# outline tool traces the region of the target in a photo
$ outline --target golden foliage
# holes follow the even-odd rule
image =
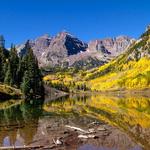
[[[59,113],[57,114],[68,113],[77,113],[87,115],[91,115],[106,122],[120,126],[125,128],[138,125],[142,127],[143,128],[150,128],[150,99],[145,97],[137,97],[129,96],[120,98],[112,96],[97,95],[93,95],[93,96],[77,98],[71,97],[64,101],[57,101],[44,104],[43,108],[45,111]]]
[[[150,59],[145,57],[144,57],[137,62],[135,61],[131,61],[127,63],[122,65],[122,70],[120,71],[112,71],[104,75],[91,80],[89,83],[89,87],[90,86],[92,90],[101,90],[99,91],[108,90],[114,90],[122,88],[125,89],[141,89],[146,88],[150,86]]]

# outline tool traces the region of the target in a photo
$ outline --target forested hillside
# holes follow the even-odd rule
[[[31,48],[29,45],[29,42],[26,43],[26,48],[27,52],[24,56],[20,57],[19,57],[16,49],[15,46],[12,45],[10,51],[6,50],[4,47],[0,47],[0,81],[1,95],[7,97],[6,95],[10,96],[10,98],[16,90],[14,89],[21,89],[23,96],[26,99],[36,99],[44,95],[44,90],[41,72],[38,66],[38,62],[36,57],[35,57]],[[10,86],[15,88],[11,88],[10,88],[6,86]],[[11,92],[7,92],[11,90],[13,91]]]

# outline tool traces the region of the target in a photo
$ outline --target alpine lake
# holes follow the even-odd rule
[[[71,95],[54,100],[41,100],[34,101],[12,100],[0,102],[0,147],[4,148],[8,147],[8,149],[14,147],[22,149],[26,147],[33,149],[43,149],[66,150],[150,150],[150,97],[143,94],[136,94],[132,95],[128,94],[124,95],[120,94],[91,94],[83,95]]]

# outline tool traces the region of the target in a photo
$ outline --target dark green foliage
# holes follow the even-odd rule
[[[5,73],[5,68],[6,58],[4,52],[4,48],[0,47],[0,82],[3,82],[4,81]]]
[[[20,71],[23,75],[22,81],[23,79],[23,81],[21,85],[21,89],[24,94],[26,99],[30,99],[34,98],[35,99],[39,97],[43,96],[44,92],[44,90],[42,80],[42,76],[40,70],[38,66],[38,62],[36,57],[35,57],[31,48],[29,45],[29,42],[27,42],[25,47],[27,51],[26,55],[22,58],[22,60],[21,65],[22,63],[21,69],[23,66],[23,70],[21,71]]]
[[[5,78],[5,83],[7,83],[7,84],[12,86],[13,85],[17,85],[17,77],[18,79],[17,75],[17,71],[19,63],[19,59],[16,48],[12,45],[11,48],[10,52],[10,56],[8,60],[7,69],[6,75]]]
[[[31,48],[28,41],[25,46],[26,50],[27,51],[25,56],[19,58],[17,52],[16,48],[12,45],[10,51],[8,55],[7,51],[3,48],[0,48],[0,82],[4,82],[9,85],[17,87],[21,89],[24,95],[25,99],[35,99],[40,98],[44,96],[44,89],[43,85],[41,72],[38,66],[38,62],[36,57],[35,57]]]
[[[69,92],[69,89],[63,82],[59,84],[57,83],[58,84],[54,84],[48,83],[51,87],[52,87],[65,92]]]
[[[5,75],[4,83],[5,83],[12,86],[13,85],[13,81],[12,76],[10,65],[8,65],[6,74]]]
[[[23,83],[22,81],[21,87],[22,91],[24,94],[25,99],[26,99],[31,95],[29,94],[33,94],[33,92],[34,91],[30,90],[30,80],[28,72],[26,71],[24,74],[23,79]]]
[[[28,61],[27,57],[23,56],[25,57],[20,57],[19,59],[19,63],[17,71],[17,81],[18,85],[17,83],[18,87],[20,87],[20,86],[23,81],[23,77],[25,73],[25,72],[27,69]]]

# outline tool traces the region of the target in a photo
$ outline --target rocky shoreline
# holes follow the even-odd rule
[[[137,144],[132,141],[128,135],[118,129],[117,127],[109,125],[108,124],[101,121],[96,120],[83,117],[83,118],[75,122],[65,120],[61,119],[59,120],[57,119],[55,120],[48,118],[52,121],[47,121],[47,122],[43,128],[42,122],[43,122],[41,119],[41,124],[39,121],[39,129],[36,136],[34,141],[28,145],[32,147],[35,146],[35,147],[40,145],[42,147],[36,149],[42,149],[63,150],[88,150],[86,149],[95,150],[102,148],[100,147],[105,147],[109,150],[110,150],[114,147],[120,149],[125,150],[129,148],[133,148],[138,146]]]

